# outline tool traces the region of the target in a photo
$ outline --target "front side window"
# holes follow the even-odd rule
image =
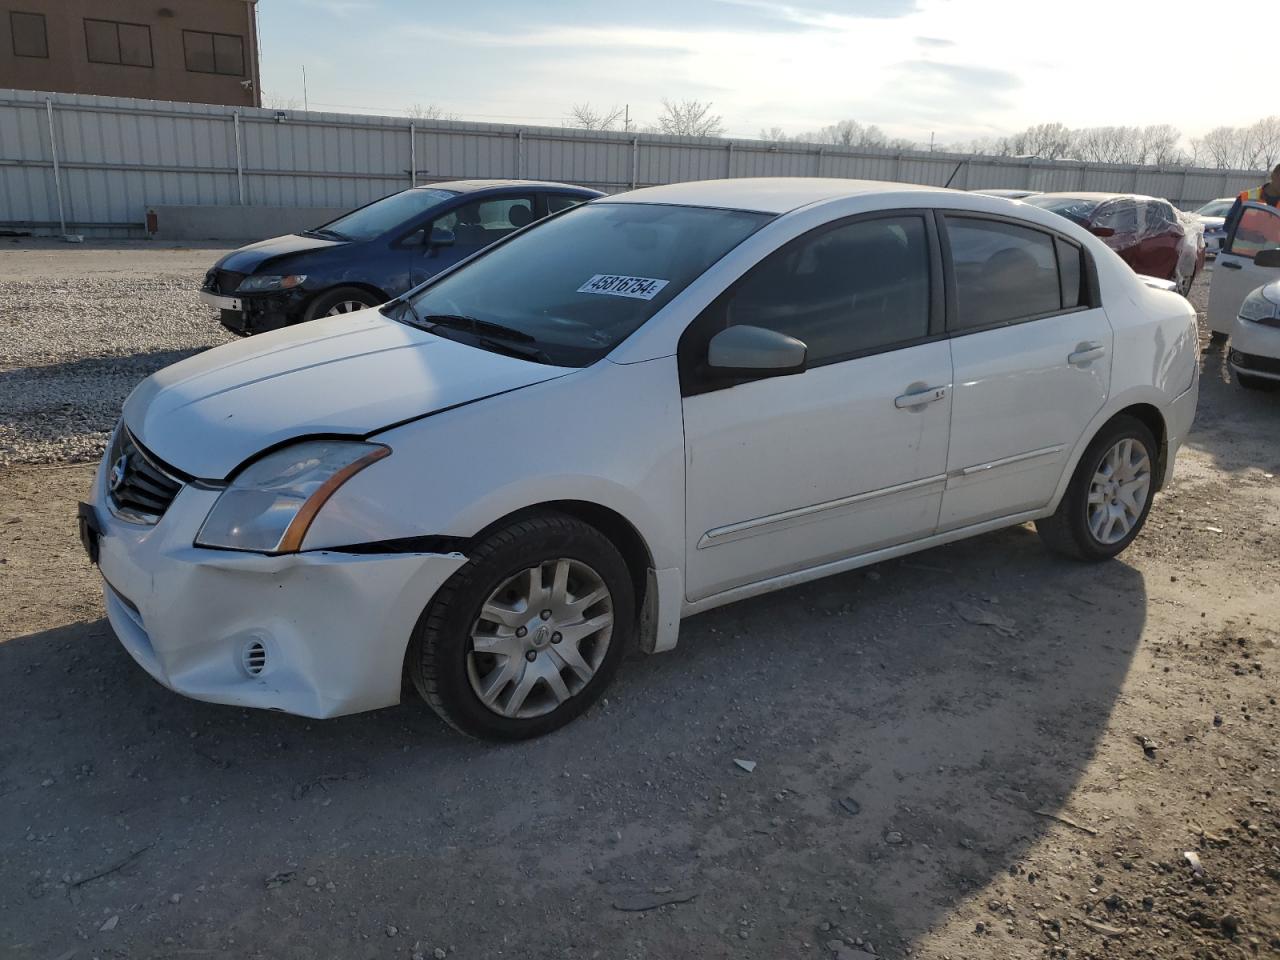
[[[1224,251],[1234,255],[1251,259],[1262,250],[1280,248],[1280,216],[1270,210],[1253,207],[1246,207],[1238,219],[1235,231]]]
[[[49,58],[45,15],[38,13],[11,11],[10,16],[11,37],[14,56],[40,58]]]
[[[738,283],[724,303],[717,326],[748,325],[771,329],[803,341],[808,346],[808,364],[821,364],[927,336],[929,329],[930,295],[930,256],[927,230],[922,216],[912,215],[858,221],[808,234],[771,255]]]
[[[150,28],[145,25],[92,19],[84,19],[87,56],[89,62],[144,67],[153,67]]]
[[[245,72],[244,49],[243,38],[239,36],[188,30],[183,30],[184,53],[186,69],[191,72],[209,73],[233,76],[243,76]]]
[[[1097,211],[1089,225],[1093,228],[1100,228],[1112,230],[1115,237],[1137,235],[1139,225],[1137,204],[1132,201],[1122,200],[1106,204]]]
[[[766,214],[705,208],[635,203],[594,203],[573,209],[481,254],[476,260],[434,282],[410,300],[414,312],[405,311],[399,319],[433,328],[432,316],[474,321],[488,331],[506,330],[505,340],[556,364],[582,367],[600,359],[661,309],[720,258],[771,218]]]
[[[962,330],[992,326],[1055,312],[1063,308],[1063,289],[1059,274],[1054,238],[1041,231],[1004,222],[948,216],[946,222],[955,277],[957,308],[954,326]]]
[[[382,198],[326,224],[317,232],[333,235],[335,239],[360,241],[373,239],[427,214],[434,207],[458,195],[455,191],[430,188],[412,188],[407,190]]]
[[[509,196],[477,200],[457,207],[435,221],[432,229],[446,231],[453,234],[455,246],[468,250],[480,249],[506,236],[515,230],[532,222],[535,218],[533,196]]]

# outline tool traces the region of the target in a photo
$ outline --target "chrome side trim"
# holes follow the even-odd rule
[[[1059,453],[1065,449],[1065,445],[1059,444],[984,463],[963,468],[952,472],[951,476],[968,476],[996,468]]]
[[[817,514],[945,482],[947,475],[936,475],[837,499],[714,528],[703,535],[697,545],[697,549],[715,545],[719,542],[726,542],[727,538],[763,527],[811,516]]]

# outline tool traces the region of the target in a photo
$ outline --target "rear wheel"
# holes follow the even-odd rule
[[[338,316],[379,305],[383,300],[363,289],[352,287],[339,287],[321,294],[314,299],[305,311],[304,320],[312,320],[322,317]]]
[[[1047,546],[1058,552],[1086,561],[1102,561],[1118,555],[1135,539],[1144,524],[1150,508],[1154,491],[1157,445],[1151,432],[1140,420],[1121,415],[1109,422],[1092,441],[1080,461],[1057,510],[1051,517],[1036,521],[1036,529]]]
[[[440,716],[462,732],[479,738],[519,740],[550,732],[578,716],[596,700],[612,678],[634,633],[634,589],[627,565],[613,544],[595,528],[566,515],[548,513],[516,521],[494,532],[470,551],[470,560],[445,583],[422,616],[412,638],[407,659],[409,674],[419,693]]]

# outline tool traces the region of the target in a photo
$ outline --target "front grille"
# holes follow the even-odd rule
[[[223,295],[234,295],[240,284],[247,274],[230,271],[214,269],[207,272],[205,279],[204,289],[212,293]]]
[[[124,519],[145,523],[156,523],[164,513],[183,486],[183,482],[158,465],[155,461],[133,438],[122,423],[117,431],[107,458],[107,492],[116,513]]]
[[[1267,357],[1240,352],[1234,349],[1230,351],[1229,358],[1232,363],[1246,371],[1250,371],[1280,375],[1280,358]]]

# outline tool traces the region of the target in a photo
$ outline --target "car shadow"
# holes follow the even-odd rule
[[[118,915],[110,946],[139,955],[205,951],[286,958],[315,956],[318,943],[339,956],[408,955],[408,942],[459,947],[465,956],[620,956],[779,957],[842,935],[865,937],[885,957],[902,957],[908,944],[993,880],[1011,874],[1063,810],[1102,737],[1142,636],[1147,598],[1142,574],[1123,562],[1077,565],[1048,555],[1022,526],[744,602],[688,620],[678,649],[657,657],[629,656],[607,699],[557,734],[528,743],[495,745],[465,740],[417,703],[327,722],[197,703],[162,689],[133,664],[102,619],[73,624],[0,643],[0,821],[12,826],[0,836],[0,933],[22,959],[59,955]],[[390,953],[374,949],[390,935],[406,939]]]
[[[1204,346],[1201,355],[1200,393],[1196,416],[1187,444],[1194,449],[1208,454],[1220,469],[1235,473],[1255,468],[1274,473],[1280,472],[1280,386],[1273,390],[1246,389],[1239,385],[1227,361],[1228,345],[1209,342]]]

